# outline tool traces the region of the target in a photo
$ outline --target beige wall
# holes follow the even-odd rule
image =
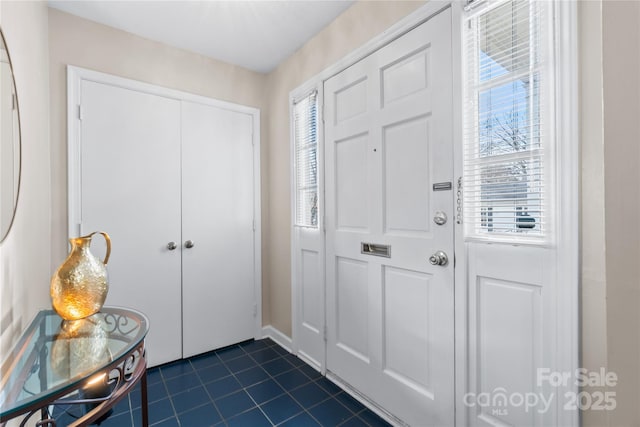
[[[580,34],[580,80],[581,166],[582,173],[581,186],[581,237],[582,243],[581,260],[582,268],[581,287],[582,357],[581,366],[591,371],[607,366],[606,288],[604,170],[602,81],[602,14],[600,1],[580,2],[579,10]],[[584,414],[583,422],[585,426],[600,426],[607,425],[607,413],[603,411],[589,411]],[[597,387],[588,391],[607,391]]]
[[[603,1],[602,16],[603,42],[604,168],[605,173],[606,239],[607,358],[609,370],[617,373],[620,379],[616,389],[617,409],[610,417],[610,425],[640,426],[640,222],[638,218],[640,211],[640,28],[640,1],[610,1]]]
[[[264,106],[264,91],[266,77],[262,74],[153,41],[53,9],[49,9],[50,76],[51,94],[51,115],[52,213],[53,229],[51,245],[53,265],[57,265],[64,260],[67,253],[67,204],[66,73],[66,65],[73,65],[200,95],[259,108],[263,124],[268,119]],[[262,224],[263,262],[268,265],[268,188],[263,185],[263,219]],[[269,276],[263,278],[263,322],[269,324]],[[263,145],[261,162],[262,182],[266,179],[268,168],[266,161],[267,151]],[[266,142],[266,135],[262,130],[261,140]]]
[[[291,247],[290,189],[289,140],[289,93],[307,80],[338,61],[422,5],[422,1],[362,1],[353,5],[328,26],[269,74],[267,82],[267,106],[270,117],[267,126],[269,176],[266,185],[269,196],[269,221],[267,225],[270,231],[267,247],[270,261],[267,270],[270,286],[271,325],[291,337]]]
[[[21,185],[15,222],[11,231],[0,247],[0,361],[4,360],[17,338],[28,325],[38,310],[50,306],[48,289],[51,272],[50,242],[51,238],[50,216],[49,111],[48,45],[47,40],[47,8],[44,2],[16,2],[3,0],[0,4],[0,25],[5,35],[14,70],[21,120],[22,142],[22,160]]]
[[[598,1],[580,2],[581,114],[582,208],[581,258],[582,262],[582,366],[595,371],[601,366],[618,375],[618,385],[605,390],[616,393],[617,408],[614,412],[590,411],[584,413],[583,424],[591,426],[640,426],[640,317],[638,307],[640,303],[640,226],[635,217],[640,210],[640,148],[640,29],[640,3],[633,1]]]

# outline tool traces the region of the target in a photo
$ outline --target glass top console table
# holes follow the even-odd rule
[[[144,339],[148,331],[149,322],[144,315],[131,309],[104,307],[100,312],[83,320],[65,321],[52,310],[40,311],[19,341],[14,350],[0,368],[0,426],[10,419],[26,414],[20,425],[25,425],[34,415],[40,414],[36,426],[56,427],[56,405],[82,405],[82,414],[68,426],[84,426],[104,419],[115,404],[126,396],[137,383],[141,384],[142,422],[144,427],[148,426],[146,362]]]

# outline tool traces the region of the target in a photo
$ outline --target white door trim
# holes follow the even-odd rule
[[[578,21],[577,2],[555,1],[555,5],[556,63],[555,75],[556,93],[556,154],[557,192],[556,196],[557,246],[557,271],[556,284],[558,285],[556,313],[558,333],[557,340],[568,344],[560,348],[555,361],[558,371],[575,374],[581,363],[580,334],[580,247],[580,155],[579,112]],[[580,425],[580,412],[576,410],[557,410],[557,425],[576,426]],[[559,392],[576,394],[580,391],[576,384],[570,382]]]
[[[214,99],[177,90],[162,87],[147,83],[73,66],[67,65],[67,116],[68,164],[67,168],[68,182],[68,228],[67,232],[69,237],[78,235],[81,222],[80,157],[81,142],[80,138],[81,104],[81,93],[80,89],[82,80],[100,83],[181,101],[187,101],[225,109],[250,115],[253,121],[253,140],[254,150],[253,157],[254,179],[254,286],[255,322],[254,335],[256,339],[262,338],[262,291],[261,232],[260,127],[260,110],[256,108]]]

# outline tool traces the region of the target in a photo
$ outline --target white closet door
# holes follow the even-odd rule
[[[182,231],[183,285],[183,356],[187,357],[252,338],[255,330],[254,259],[254,175],[252,133],[253,121],[250,115],[196,103],[182,102],[182,183],[183,227]],[[193,241],[193,247],[187,248],[187,240]]]
[[[108,267],[110,287],[106,304],[130,307],[141,311],[150,318],[150,330],[146,341],[149,365],[153,366],[181,358],[180,250],[168,250],[167,245],[171,240],[179,244],[180,234],[180,101],[104,84],[83,80],[81,88],[82,118],[80,125],[81,153],[81,233],[85,234],[97,230],[108,232],[112,239],[112,252]],[[104,254],[104,245],[100,237],[95,237],[92,249],[96,255]]]
[[[451,11],[447,9],[412,31],[325,82],[326,215],[327,223],[326,263],[328,340],[327,345],[327,369],[409,425],[418,426],[444,426],[454,424],[454,384],[453,179],[451,37]],[[449,256],[449,262],[433,266],[429,258],[441,250]],[[445,222],[434,220],[444,214],[450,219]],[[390,250],[380,257],[383,246]]]

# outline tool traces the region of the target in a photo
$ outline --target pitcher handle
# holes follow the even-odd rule
[[[96,231],[88,235],[91,237],[95,234],[101,234],[104,238],[106,242],[107,247],[106,249],[106,253],[103,261],[102,261],[105,266],[108,262],[110,256],[111,248],[111,240],[109,235],[105,232],[100,231]]]

